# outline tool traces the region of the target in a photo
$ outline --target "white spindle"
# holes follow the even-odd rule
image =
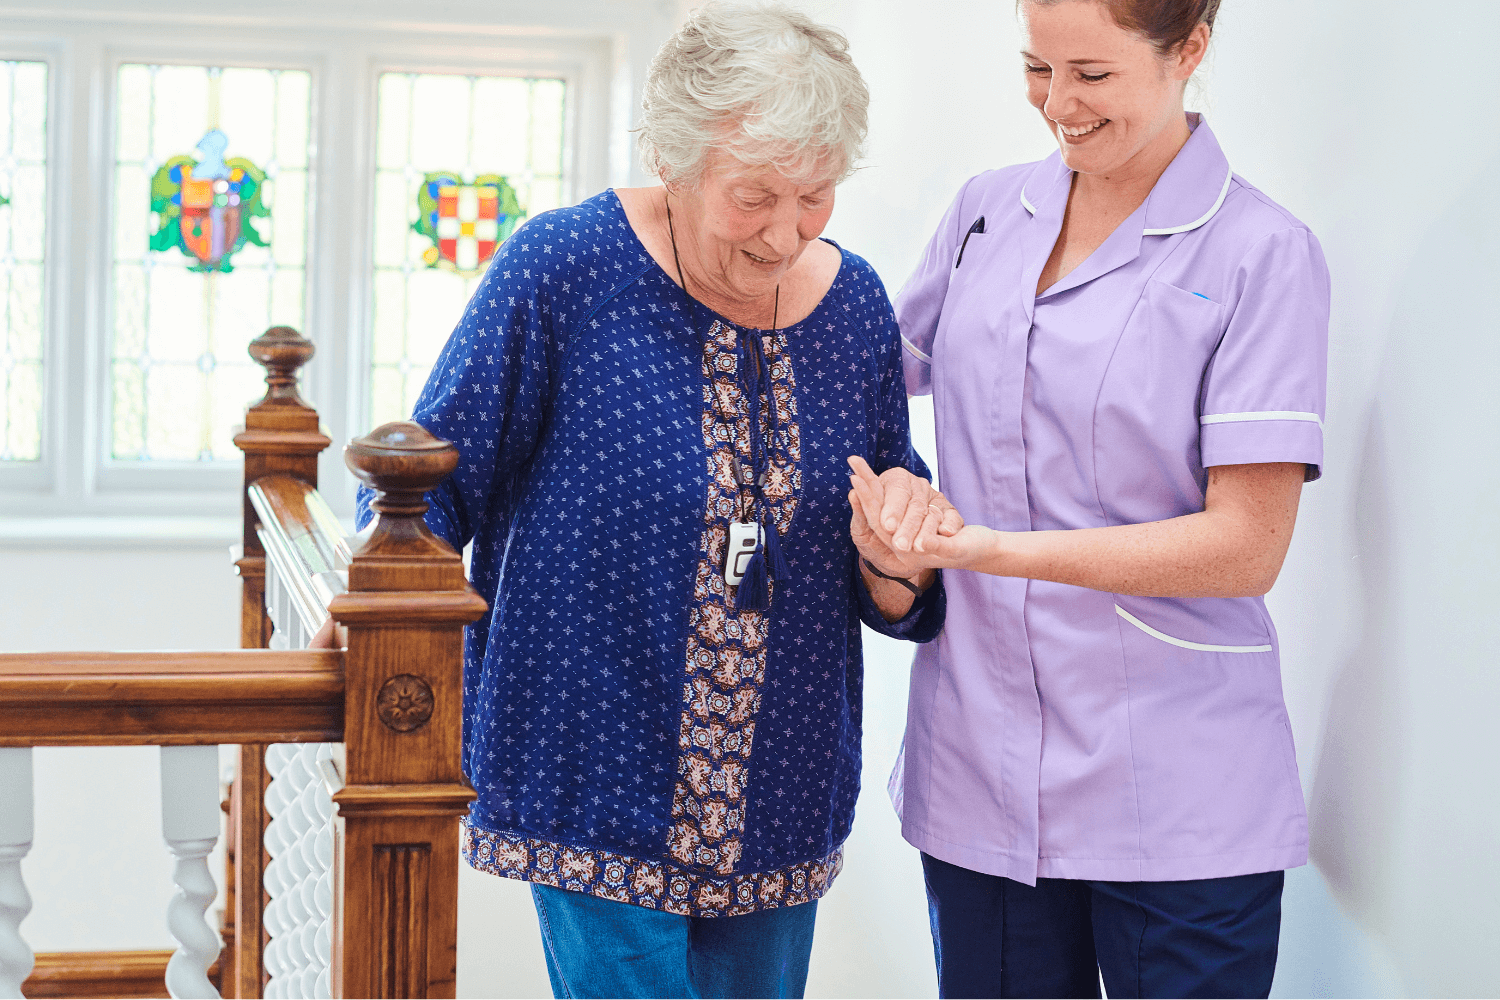
[[[220,835],[220,814],[217,746],[161,747],[161,777],[163,836],[175,860],[174,875],[176,890],[168,908],[168,927],[180,945],[169,961],[165,978],[168,991],[173,998],[219,998],[206,973],[222,947],[221,938],[204,917],[217,892],[207,861]]]
[[[20,862],[30,850],[33,837],[33,777],[31,748],[0,748],[0,998],[22,998],[21,986],[33,969],[34,955],[20,934],[19,926],[31,910],[31,900],[22,877]]]

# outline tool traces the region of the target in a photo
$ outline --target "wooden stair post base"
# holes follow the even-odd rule
[[[424,494],[438,485],[457,465],[457,449],[412,423],[386,424],[346,447],[346,462],[355,475],[377,492],[375,529],[349,565],[349,589],[329,606],[334,619],[347,628],[345,722],[347,772],[344,787],[333,795],[339,813],[334,866],[337,935],[333,941],[332,992],[337,997],[454,997],[456,986],[457,885],[460,819],[475,796],[461,769],[463,627],[485,615],[486,603],[466,584],[461,557],[426,528]]]

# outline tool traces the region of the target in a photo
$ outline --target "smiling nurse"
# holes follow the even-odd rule
[[[1098,996],[1100,972],[1109,996],[1267,996],[1275,967],[1284,869],[1306,863],[1306,819],[1280,678],[1278,641],[1261,596],[1274,584],[1290,541],[1302,485],[1321,474],[1329,284],[1321,249],[1305,226],[1233,171],[1206,122],[1184,112],[1183,90],[1209,45],[1218,0],[1021,0],[1022,58],[1029,97],[1061,148],[1045,161],[978,174],[962,188],[898,302],[909,391],[935,395],[941,485],[968,525],[951,537],[901,520],[908,500],[860,469],[852,496],[864,519],[912,561],[949,570],[947,631],[916,655],[903,760],[892,782],[907,839],[922,850],[943,996]]]

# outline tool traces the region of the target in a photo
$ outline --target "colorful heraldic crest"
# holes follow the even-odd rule
[[[502,176],[485,174],[468,183],[451,173],[427,173],[418,193],[419,217],[411,227],[434,242],[423,252],[423,260],[429,267],[445,269],[469,277],[479,274],[501,244],[525,216],[514,189]]]
[[[151,187],[151,211],[155,214],[157,230],[150,238],[150,248],[159,252],[177,248],[195,261],[190,270],[227,273],[233,270],[231,256],[248,243],[264,247],[270,245],[255,225],[255,220],[269,217],[269,210],[263,203],[265,173],[246,158],[223,158],[229,141],[223,132],[211,128],[196,146],[197,157],[186,155],[171,157],[154,175]]]

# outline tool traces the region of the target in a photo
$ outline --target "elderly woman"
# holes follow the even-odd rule
[[[467,821],[464,854],[475,869],[531,883],[552,983],[557,996],[802,996],[817,904],[838,873],[860,783],[861,620],[887,635],[926,642],[941,629],[945,604],[936,572],[910,570],[858,520],[863,560],[851,538],[845,461],[852,453],[909,484],[927,473],[910,448],[898,328],[884,288],[867,262],[820,237],[865,136],[867,92],[839,34],[777,4],[713,2],[700,6],[650,65],[640,144],[662,187],[612,191],[532,219],[503,245],[433,371],[413,419],[461,447],[458,471],[430,496],[429,526],[456,547],[473,541],[472,578],[493,612],[468,632],[465,673],[465,771],[479,795]]]

